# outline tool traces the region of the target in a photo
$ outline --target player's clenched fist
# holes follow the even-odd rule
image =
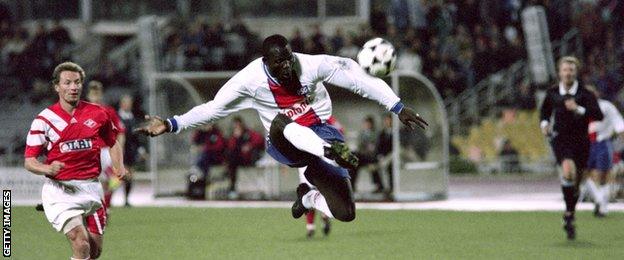
[[[51,176],[55,176],[59,171],[65,167],[65,164],[61,162],[57,161],[53,161],[49,166],[48,164],[48,169],[46,173],[46,175]]]
[[[161,118],[157,116],[152,116],[146,115],[145,118],[146,121],[139,127],[135,129],[134,128],[134,132],[150,136],[152,137],[161,135],[169,130],[169,126],[166,121]]]
[[[415,130],[417,126],[423,129],[425,129],[428,125],[428,123],[418,114],[414,112],[411,108],[405,107],[404,107],[398,115],[399,118],[401,122],[409,127],[413,130]]]

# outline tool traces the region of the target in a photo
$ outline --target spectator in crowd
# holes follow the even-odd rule
[[[385,169],[388,176],[389,192],[392,192],[394,186],[393,182],[392,167],[392,152],[393,148],[392,141],[392,118],[391,114],[385,114],[382,121],[383,125],[382,129],[379,133],[377,140],[376,149],[376,156],[379,163],[379,169]]]
[[[211,124],[206,124],[193,133],[193,144],[199,155],[196,161],[196,165],[201,171],[204,178],[208,183],[211,166],[223,163],[226,142],[218,126]]]
[[[408,0],[392,0],[390,5],[390,9],[391,15],[390,15],[392,24],[401,32],[405,32],[408,28],[410,19],[409,14]],[[378,19],[382,19],[386,17],[375,16],[371,16],[371,19],[375,18]],[[379,23],[379,21],[371,20],[371,24]]]
[[[365,168],[369,170],[371,174],[371,178],[376,187],[375,193],[383,192],[383,184],[378,169],[377,153],[376,152],[377,134],[375,128],[375,124],[373,116],[369,115],[363,120],[362,128],[359,133],[358,140],[358,146],[355,153],[359,160],[359,164],[357,168],[350,171],[352,182],[353,190],[356,191],[357,187],[356,185],[358,176],[361,169]]]
[[[240,166],[252,166],[262,155],[265,143],[262,135],[255,131],[248,128],[245,124],[241,117],[235,117],[232,121],[232,132],[227,143],[227,155],[226,159],[227,173],[230,179],[229,193],[228,196],[231,199],[235,199],[239,197],[236,191],[237,171]]]
[[[310,38],[312,43],[311,48],[309,51],[310,54],[325,54],[327,49],[326,47],[327,43],[326,41],[326,37],[323,33],[319,24],[315,24],[313,27],[313,33]]]
[[[372,31],[377,35],[384,35],[386,34],[388,25],[387,20],[386,14],[383,7],[380,5],[374,5],[371,11],[370,16],[370,23]]]
[[[356,59],[358,53],[360,49],[360,47],[355,45],[353,36],[349,36],[345,38],[345,42],[343,47],[337,52],[338,56],[346,57],[349,58]]]
[[[299,28],[296,28],[294,32],[294,34],[291,40],[290,39],[290,44],[293,52],[303,52],[304,50],[305,39],[304,38]]]
[[[534,93],[534,91],[528,81],[525,81],[520,83],[518,88],[519,90],[519,95],[517,96],[516,103],[517,103],[516,107],[521,110],[534,110],[536,107],[536,101]]]
[[[164,69],[168,71],[181,71],[185,69],[186,62],[186,58],[184,48],[181,37],[177,34],[174,34],[169,38],[165,52],[165,55],[163,63],[164,65]]]
[[[409,15],[409,19],[411,27],[415,29],[418,35],[425,35],[427,31],[427,26],[428,26],[426,17],[428,6],[424,4],[424,1],[420,0],[408,0]]]
[[[398,55],[397,66],[398,69],[416,72],[420,73],[422,69],[422,60],[419,54],[421,51],[422,46],[421,42],[417,39],[412,42],[410,47],[403,51]]]
[[[202,70],[204,66],[204,61],[203,56],[205,56],[206,50],[204,47],[205,40],[205,35],[202,31],[201,23],[197,22],[189,26],[185,34],[182,39],[183,43],[186,48],[185,50],[185,54],[187,61],[186,69],[191,70]]]
[[[336,53],[344,46],[345,38],[343,34],[341,26],[337,26],[334,34],[330,40],[330,44],[331,50],[332,53]]]
[[[66,28],[62,26],[59,20],[55,20],[52,27],[48,33],[49,40],[48,41],[48,47],[50,51],[54,56],[54,63],[61,62],[66,60],[71,59],[71,49],[73,42],[69,32]]]
[[[503,142],[502,147],[500,151],[499,156],[501,163],[501,169],[503,173],[516,173],[521,172],[521,169],[518,151],[513,147],[510,140],[506,139]]]

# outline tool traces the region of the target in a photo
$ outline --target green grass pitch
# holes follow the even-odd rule
[[[576,241],[567,242],[561,227],[560,213],[552,212],[476,212],[359,210],[356,220],[351,223],[334,223],[332,233],[325,239],[319,229],[315,238],[305,239],[304,219],[292,220],[289,209],[225,209],[203,208],[114,208],[106,230],[103,253],[100,259],[348,259],[624,259],[624,213],[612,213],[605,219],[595,219],[590,212],[579,212],[577,219],[578,236]],[[36,212],[33,207],[14,207],[12,217],[12,259],[69,259],[71,254],[68,243],[62,234],[54,232],[42,212]]]

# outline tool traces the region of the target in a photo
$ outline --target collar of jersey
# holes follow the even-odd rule
[[[559,91],[560,95],[564,95],[568,93],[572,95],[576,95],[576,93],[578,89],[579,85],[578,81],[575,80],[571,88],[567,92],[562,81],[561,83],[560,81],[559,86]]]
[[[262,63],[263,69],[268,78],[273,84],[280,85],[276,78],[273,77],[270,73],[266,65],[265,63],[264,65],[264,62]]]

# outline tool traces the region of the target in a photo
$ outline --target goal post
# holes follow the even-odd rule
[[[397,116],[393,117],[393,148],[392,165],[394,186],[393,195],[395,201],[429,200],[444,199],[448,197],[449,151],[449,134],[448,119],[443,101],[433,83],[421,74],[408,71],[397,71],[391,75],[391,85],[393,89],[401,98],[405,105],[415,109],[430,125],[425,131],[420,129],[408,130],[399,120]]]

